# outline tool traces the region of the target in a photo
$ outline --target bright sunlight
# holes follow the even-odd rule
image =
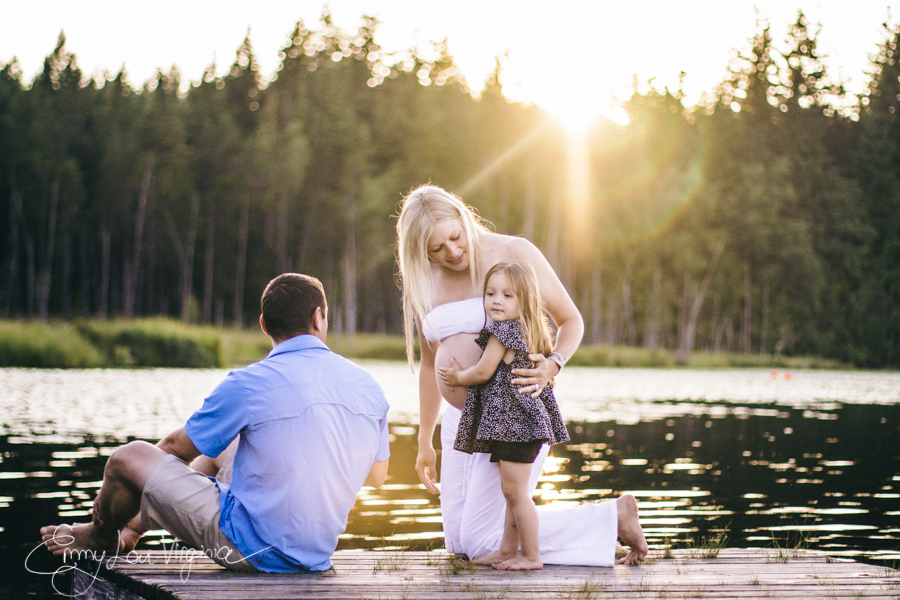
[[[597,76],[589,76],[577,65],[547,65],[533,71],[523,71],[518,64],[510,63],[504,65],[503,88],[504,94],[516,100],[534,103],[543,109],[556,121],[563,125],[570,134],[581,134],[587,132],[604,119],[622,125],[628,124],[627,113],[620,107],[622,100],[630,96],[631,89],[619,85],[615,88],[604,78]]]
[[[548,98],[536,102],[552,117],[563,125],[570,134],[580,134],[585,132],[598,122],[607,107],[607,101],[599,99],[593,94],[584,92],[580,93],[572,93],[572,90],[554,88],[546,90]]]

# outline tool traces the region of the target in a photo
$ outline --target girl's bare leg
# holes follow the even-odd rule
[[[504,530],[500,548],[498,551],[472,561],[477,564],[492,565],[498,565],[503,562],[518,556],[518,552],[520,544],[518,529],[516,527],[515,516],[509,503],[507,503],[505,515]]]
[[[520,554],[494,565],[495,568],[503,570],[533,570],[542,569],[543,565],[539,550],[539,519],[537,509],[533,501],[530,484],[531,464],[510,462],[501,460],[499,464],[504,495],[507,501],[507,517],[501,550],[509,553],[510,548],[506,545],[509,537],[509,543],[517,542],[521,550]]]

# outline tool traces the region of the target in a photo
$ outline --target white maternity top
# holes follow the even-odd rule
[[[426,315],[423,321],[423,333],[429,342],[439,342],[455,334],[464,333],[478,334],[485,326],[494,323],[484,312],[484,301],[481,296],[439,305]]]

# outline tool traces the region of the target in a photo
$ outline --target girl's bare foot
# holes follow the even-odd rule
[[[618,523],[618,535],[629,548],[627,555],[619,561],[621,564],[638,565],[646,559],[649,549],[639,522],[637,503],[633,496],[626,494],[617,499]]]
[[[113,540],[98,539],[95,535],[96,531],[93,523],[81,523],[81,524],[50,526],[41,528],[42,541],[48,550],[55,555],[62,555],[67,552],[92,551],[90,550],[113,552],[118,551],[120,542],[118,536]]]
[[[470,561],[476,564],[489,565],[496,565],[504,562],[516,557],[517,554],[504,553],[501,550],[472,561]]]
[[[502,570],[539,570],[543,568],[542,560],[538,557],[537,559],[530,559],[524,556],[520,555],[516,557],[497,564],[493,565],[495,569]]]

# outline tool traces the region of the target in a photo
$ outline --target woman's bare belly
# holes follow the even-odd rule
[[[468,333],[461,333],[449,337],[443,340],[438,347],[435,356],[436,375],[438,369],[451,366],[450,358],[455,358],[463,370],[476,364],[484,351],[474,342],[479,335]],[[467,390],[465,386],[446,386],[441,379],[437,377],[438,386],[442,396],[452,405],[460,409],[464,407]]]

